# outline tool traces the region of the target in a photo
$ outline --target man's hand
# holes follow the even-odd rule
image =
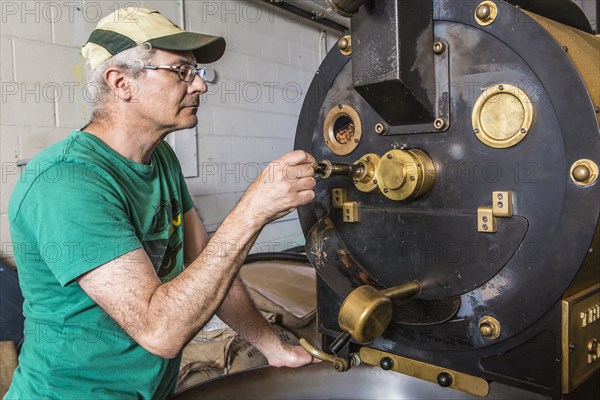
[[[316,160],[308,153],[298,150],[286,154],[280,158],[270,163],[256,180],[249,187],[240,201],[240,206],[247,211],[256,222],[262,226],[289,213],[299,206],[310,203],[315,198],[314,189],[316,182],[314,176],[314,171],[317,166]]]
[[[276,367],[289,367],[294,368],[303,366],[311,363],[320,362],[320,360],[314,358],[300,346],[294,346],[283,342],[279,342],[278,346],[274,346],[272,351],[263,349],[261,352],[265,355],[270,365]]]

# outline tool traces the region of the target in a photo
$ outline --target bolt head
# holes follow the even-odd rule
[[[349,48],[350,44],[347,38],[345,36],[338,41],[338,46],[340,50],[345,51]]]
[[[590,169],[585,165],[580,165],[573,169],[572,175],[575,181],[578,182],[583,182],[587,181],[590,177],[591,173]]]
[[[492,325],[486,322],[484,322],[479,327],[481,335],[485,337],[489,337],[493,336],[494,332]]]
[[[437,380],[438,384],[442,387],[447,387],[451,386],[452,382],[452,378],[451,375],[445,372],[441,372],[437,377]]]
[[[489,19],[491,15],[491,7],[487,4],[482,4],[477,7],[476,11],[476,15],[480,20],[485,21]]]
[[[437,54],[441,54],[444,52],[445,48],[445,46],[443,42],[438,42],[440,41],[436,42],[435,42],[433,46],[433,51]]]
[[[434,128],[438,130],[441,130],[445,128],[446,126],[446,122],[445,120],[441,118],[437,118],[434,122]]]
[[[385,357],[380,360],[380,367],[384,370],[390,370],[393,368],[394,364],[393,360],[392,359],[388,357]]]

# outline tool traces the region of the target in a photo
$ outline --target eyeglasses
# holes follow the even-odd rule
[[[206,75],[206,70],[203,68],[191,65],[169,66],[149,66],[147,65],[142,68],[148,69],[155,70],[161,69],[173,71],[177,72],[180,80],[189,83],[193,81],[197,74],[203,81]]]

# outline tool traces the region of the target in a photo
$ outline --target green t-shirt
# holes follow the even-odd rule
[[[161,281],[165,282],[178,275],[183,269],[183,214],[193,207],[177,158],[165,141],[157,146],[148,165],[136,163],[120,155],[96,137],[86,132],[75,131],[66,139],[48,148],[32,159],[23,171],[10,200],[8,213],[20,282],[24,297],[25,338],[14,379],[5,399],[53,398],[68,399],[164,398],[175,390],[180,359],[167,360],[151,354],[138,344],[82,290],[75,280],[78,276],[142,246],[148,254]]]

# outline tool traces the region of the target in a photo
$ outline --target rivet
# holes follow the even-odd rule
[[[387,156],[387,159],[392,159],[393,158],[392,154],[387,154],[386,158]]]

